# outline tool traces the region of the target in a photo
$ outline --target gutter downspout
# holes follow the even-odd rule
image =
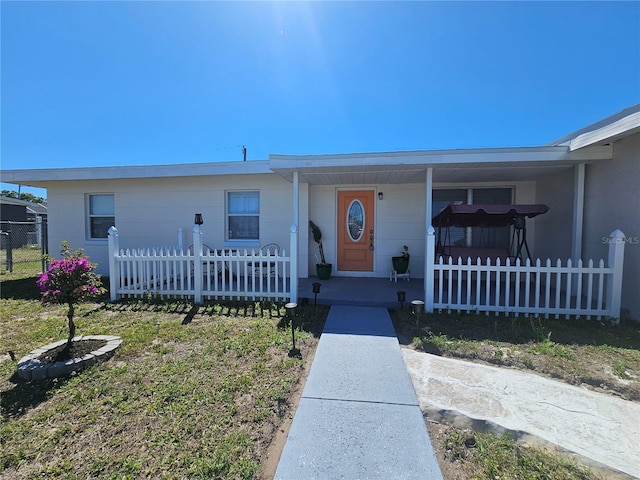
[[[582,257],[582,241],[583,233],[584,211],[585,172],[585,163],[575,165],[574,174],[574,189],[573,208],[572,231],[572,238],[571,255],[572,263],[577,264],[578,260]]]

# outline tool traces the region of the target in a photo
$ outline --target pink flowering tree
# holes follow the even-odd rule
[[[99,275],[94,272],[96,265],[90,263],[87,257],[83,255],[81,248],[73,251],[65,240],[62,244],[61,254],[62,258],[58,259],[48,258],[48,267],[46,271],[40,274],[36,283],[42,292],[41,303],[65,304],[69,307],[67,314],[69,334],[66,348],[70,348],[75,334],[75,325],[73,320],[76,304],[85,299],[97,296],[105,292]]]

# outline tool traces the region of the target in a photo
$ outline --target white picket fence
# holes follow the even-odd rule
[[[608,261],[564,262],[551,260],[520,263],[493,261],[489,259],[435,259],[435,230],[429,226],[426,237],[424,290],[426,311],[482,312],[489,314],[550,316],[620,319],[620,314],[625,235],[617,229],[608,238]],[[267,299],[297,301],[297,225],[292,225],[290,233],[290,256],[283,250],[274,255],[264,255],[258,251],[210,250],[203,246],[199,226],[194,226],[193,251],[173,248],[120,249],[117,228],[109,229],[109,269],[111,300],[132,296],[191,297],[197,304],[206,299],[260,300]]]
[[[559,258],[555,263],[548,259],[543,263],[539,258],[533,264],[527,259],[523,265],[518,258],[514,264],[508,259],[501,264],[500,260],[461,258],[444,260],[441,256],[426,268],[433,268],[433,288],[426,287],[425,308],[429,311],[485,312],[485,313],[544,316],[566,317],[606,318],[619,319],[625,236],[617,229],[609,238],[609,252],[607,265],[602,259],[596,263],[590,260],[585,264],[580,259],[575,265],[569,260],[563,264]],[[435,251],[433,235],[427,233],[427,246]]]
[[[192,297],[195,303],[201,303],[205,299],[255,300],[262,299],[285,300],[290,297],[290,259],[283,250],[273,254],[263,254],[259,251],[235,250],[225,249],[219,250],[203,247],[198,226],[195,230],[193,248],[186,251],[173,247],[162,247],[138,249],[120,249],[118,233],[116,227],[111,227],[108,238],[109,246],[110,271],[109,273],[111,302],[123,297],[159,296],[164,297]]]

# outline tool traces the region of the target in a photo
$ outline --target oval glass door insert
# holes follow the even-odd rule
[[[360,241],[364,233],[365,222],[364,209],[362,203],[356,199],[351,202],[347,211],[347,229],[350,239],[354,242]]]

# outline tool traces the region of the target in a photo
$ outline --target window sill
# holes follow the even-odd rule
[[[227,240],[224,244],[224,248],[229,248],[240,249],[244,248],[249,249],[260,249],[260,242],[253,240]]]

